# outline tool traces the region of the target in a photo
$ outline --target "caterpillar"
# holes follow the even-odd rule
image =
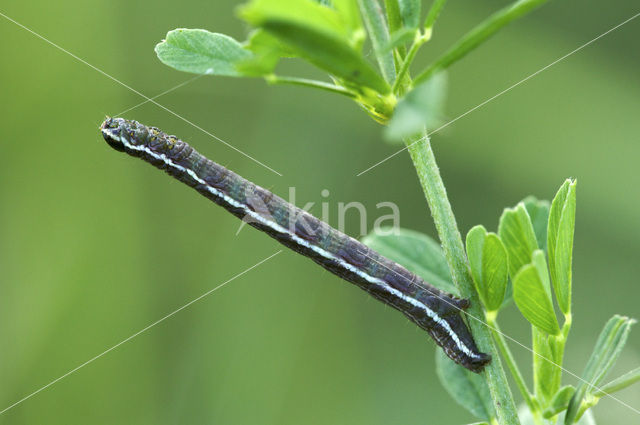
[[[460,313],[469,306],[469,301],[437,289],[400,265],[274,194],[205,157],[185,142],[154,127],[148,127],[136,121],[107,117],[100,128],[103,138],[114,149],[142,159],[196,190],[237,217],[272,237],[285,246],[311,259],[330,272],[359,287],[375,298],[401,312],[411,321],[426,331],[453,361],[478,374],[492,360],[490,355],[479,351]]]

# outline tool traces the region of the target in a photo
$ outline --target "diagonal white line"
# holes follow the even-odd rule
[[[120,117],[124,114],[156,99],[180,88],[206,75],[205,74],[201,74],[187,80],[160,93],[129,108],[112,116],[116,117]]]
[[[111,347],[50,382],[42,387],[12,404],[0,411],[0,415],[25,401],[77,371],[129,341],[153,327],[205,297],[262,264],[282,252],[282,250],[280,250],[255,264],[203,294],[187,303],[158,320],[154,322]]]
[[[483,325],[529,351],[533,354],[555,366],[570,375],[585,383],[591,387],[597,390],[640,415],[640,411],[612,395],[593,385],[589,382],[585,380],[546,357],[540,354],[531,348],[488,324],[483,320],[465,311],[439,295],[430,291],[425,287],[420,285],[420,288],[432,293],[436,297],[468,317],[477,321]],[[396,274],[403,279],[408,281],[406,277],[388,267],[374,258],[368,255],[364,252],[359,252],[371,260]],[[409,285],[415,285],[412,280]]]
[[[20,23],[0,12],[0,16],[1,16],[25,30],[49,44],[96,71],[101,74],[131,91],[173,115],[202,132],[217,140],[225,145],[278,175],[282,177],[282,174],[268,166],[246,153],[237,148],[210,132],[201,127],[170,109],[162,105],[109,74],[84,60],[74,54]]]
[[[640,16],[640,12],[631,17],[582,45],[528,76],[491,97],[460,115],[444,124],[438,128],[387,157],[357,174],[358,177],[406,150],[411,146],[426,139],[432,135],[467,115],[482,107],[518,86],[534,77],[563,60],[593,43],[631,21]]]

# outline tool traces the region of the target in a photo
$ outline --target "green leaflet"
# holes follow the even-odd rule
[[[366,37],[359,11],[357,0],[333,0],[333,6],[341,17],[347,30],[349,37],[349,43],[356,49],[360,49]]]
[[[308,0],[253,0],[240,7],[238,11],[240,16],[254,26],[259,27],[265,20],[277,20],[297,23],[301,26],[323,32],[340,40],[348,42],[353,23],[353,17],[347,17],[340,14],[335,8]]]
[[[199,74],[209,74],[225,76],[239,76],[244,75],[236,69],[238,64],[252,57],[252,53],[244,49],[242,45],[232,38],[222,34],[212,33],[202,29],[176,29],[167,33],[166,39],[156,45],[155,51],[159,59],[164,63],[178,70]]]
[[[336,76],[357,85],[369,87],[385,95],[391,88],[354,46],[351,30],[353,18],[346,19],[336,10],[308,0],[255,0],[240,8],[240,15],[252,25],[263,29],[271,34],[290,50],[300,57]]]
[[[549,217],[550,203],[545,200],[539,200],[532,196],[530,196],[522,200],[522,201],[529,215],[534,231],[539,248],[546,251],[547,245],[547,226]]]
[[[249,39],[245,42],[244,47],[253,53],[251,57],[237,64],[237,69],[245,74],[258,76],[270,74],[282,57],[295,57],[295,53],[289,50],[276,38],[262,29],[258,29],[249,34]]]
[[[508,261],[506,249],[498,236],[494,233],[487,233],[486,229],[482,226],[476,226],[468,232],[466,240],[466,249],[474,282],[478,293],[486,310],[490,312],[499,310],[504,300],[508,281]]]
[[[495,416],[492,403],[487,385],[482,376],[473,373],[458,365],[449,359],[441,350],[437,350],[436,357],[436,371],[442,385],[457,403],[478,418],[487,421]]]
[[[363,243],[386,257],[395,261],[437,288],[452,294],[458,294],[457,288],[453,285],[451,276],[442,249],[438,243],[428,236],[421,233],[405,229],[397,229],[398,233],[386,235],[372,233],[363,238]]]
[[[544,252],[540,250],[536,250],[532,257],[532,263],[523,266],[513,279],[513,296],[517,306],[523,315],[530,323],[546,333],[550,335],[559,335],[560,329],[555,314],[551,297],[549,280],[546,263],[544,257]]]
[[[549,215],[548,236],[549,267],[559,306],[563,314],[569,314],[571,307],[571,269],[576,203],[576,181],[566,180],[557,193],[552,203]]]
[[[552,336],[535,326],[532,326],[531,330],[532,334],[532,347],[534,351],[533,359],[534,388],[536,397],[541,400],[543,405],[547,405],[560,388],[562,370],[556,365],[561,365],[562,361],[562,357],[556,348],[558,337]]]
[[[607,394],[615,392],[625,388],[639,381],[640,381],[640,367],[632,370],[610,382],[603,386],[592,395],[595,397],[602,397]]]
[[[538,247],[533,227],[531,221],[524,204],[521,202],[514,208],[509,208],[505,209],[500,219],[498,229],[498,233],[507,250],[509,259],[509,271],[512,278],[516,275],[519,270],[525,265],[531,263],[532,254]]]
[[[625,316],[614,315],[606,324],[599,336],[590,358],[581,377],[582,381],[579,385],[569,404],[565,420],[565,425],[573,424],[584,412],[582,404],[586,396],[594,393],[598,391],[595,387],[600,385],[615,362],[625,344],[632,326],[636,321]]]

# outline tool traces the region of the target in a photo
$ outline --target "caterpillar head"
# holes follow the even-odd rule
[[[106,142],[113,148],[124,153],[126,151],[126,147],[130,142],[126,128],[128,125],[127,121],[121,118],[115,118],[107,117],[100,127],[101,132]]]

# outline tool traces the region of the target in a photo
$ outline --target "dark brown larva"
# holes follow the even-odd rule
[[[273,194],[203,156],[186,143],[155,128],[119,118],[108,118],[101,126],[102,137],[115,149],[143,159],[191,187],[254,227],[260,229],[286,246],[312,259],[326,269],[363,289],[377,299],[395,308],[428,333],[451,359],[474,372],[480,372],[491,359],[490,355],[479,352],[460,313],[469,306],[469,302],[437,289],[400,265]]]

